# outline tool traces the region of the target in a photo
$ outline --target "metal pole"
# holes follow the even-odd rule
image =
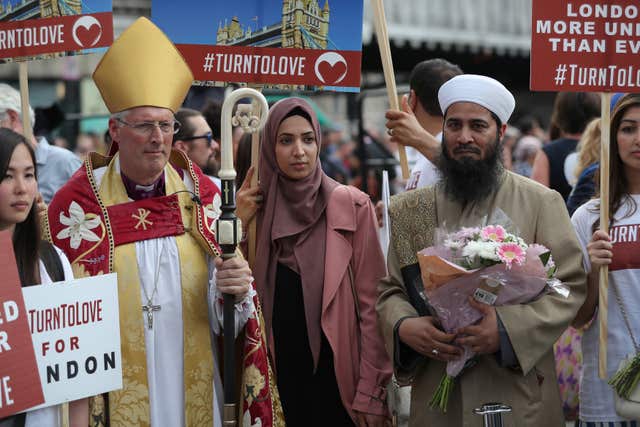
[[[222,250],[221,258],[227,259],[235,256],[236,248],[241,239],[242,233],[242,226],[235,213],[235,182],[236,174],[233,161],[232,132],[232,125],[241,126],[245,132],[251,133],[256,132],[266,123],[268,108],[267,101],[261,93],[253,89],[243,88],[232,92],[225,100],[222,107],[221,162],[220,176],[222,193],[221,214],[216,223],[216,238]],[[233,427],[237,426],[236,413],[237,386],[235,375],[235,316],[234,312],[235,296],[228,294],[224,294],[224,376],[224,395],[223,426],[228,427]],[[244,98],[253,98],[261,105],[260,117],[252,115],[252,104],[245,104],[238,106],[236,115],[232,117],[233,108],[237,101]]]
[[[487,403],[482,405],[482,407],[474,409],[474,414],[483,416],[483,423],[484,427],[502,427],[503,423],[502,414],[507,413],[512,411],[512,407],[499,403]]]

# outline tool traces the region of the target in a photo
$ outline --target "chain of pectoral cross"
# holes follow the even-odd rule
[[[147,317],[147,326],[149,330],[153,329],[153,322],[154,312],[161,310],[161,304],[154,305],[153,300],[157,292],[160,266],[162,255],[164,251],[164,243],[161,243],[161,249],[158,258],[155,271],[154,289],[153,290],[151,296],[148,295],[146,289],[142,283],[141,284],[142,289],[145,297],[147,301],[146,304],[142,305],[142,311],[146,313]]]

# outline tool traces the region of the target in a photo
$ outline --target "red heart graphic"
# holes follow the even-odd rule
[[[318,66],[318,71],[324,80],[325,84],[329,85],[334,84],[344,75],[347,70],[347,65],[343,62],[337,62],[333,65],[326,61],[322,61]]]
[[[95,45],[98,41],[99,36],[101,31],[101,27],[97,24],[94,24],[87,28],[81,25],[77,27],[76,32],[77,39],[80,41],[82,47],[91,47]]]

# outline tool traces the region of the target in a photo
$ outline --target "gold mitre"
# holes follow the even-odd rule
[[[150,106],[166,108],[174,112],[180,108],[194,79],[193,74],[182,56],[173,44],[161,30],[147,18],[141,17],[125,30],[104,55],[93,74],[93,78],[109,111],[114,113],[140,106]]]

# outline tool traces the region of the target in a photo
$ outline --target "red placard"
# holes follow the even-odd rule
[[[326,51],[314,49],[242,47],[238,46],[213,46],[189,44],[177,44],[176,46],[191,66],[196,80],[220,82],[243,82],[341,87],[360,87],[360,78],[361,51]]]
[[[20,283],[15,260],[10,231],[0,232],[0,276],[2,280],[0,284],[0,418],[19,412],[44,402],[40,380]]]
[[[640,3],[636,0],[609,0],[605,1],[583,0],[534,0],[532,18],[531,73],[530,90],[549,91],[640,92]]]
[[[0,23],[0,58],[30,57],[45,54],[68,52],[80,52],[111,45],[113,41],[113,21],[111,11],[91,14],[63,16],[59,17],[23,20],[4,22]]]

